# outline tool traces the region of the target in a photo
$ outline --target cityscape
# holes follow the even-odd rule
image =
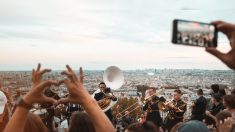
[[[158,90],[163,90],[164,89],[163,93],[167,93],[169,89],[179,88],[184,89],[184,93],[191,93],[191,92],[195,93],[195,90],[199,88],[205,89],[209,89],[212,84],[218,84],[222,87],[226,87],[227,91],[228,92],[234,88],[235,88],[235,73],[231,70],[211,70],[189,69],[148,69],[144,70],[135,70],[123,71],[125,82],[123,86],[119,89],[113,91],[116,96],[122,96],[116,93],[121,93],[126,96],[136,96],[137,90],[137,86],[141,86],[141,85],[145,86],[154,87]],[[0,81],[3,85],[3,89],[14,95],[16,91],[20,91],[24,93],[31,89],[31,71],[0,71]],[[93,92],[98,89],[98,85],[103,79],[103,71],[98,71],[92,70],[94,71],[84,71],[85,75],[84,80],[84,85],[86,89],[92,93]],[[53,71],[44,75],[44,79],[53,79],[60,80],[64,78],[60,73],[62,71]],[[66,88],[62,86],[58,88],[57,87],[58,91],[62,91],[66,92]]]
[[[175,89],[180,89],[183,93],[182,99],[187,103],[187,110],[185,114],[185,119],[189,119],[191,114],[191,105],[193,101],[197,98],[196,91],[201,88],[204,92],[204,96],[210,101],[210,88],[212,84],[218,84],[220,88],[225,88],[227,93],[230,93],[235,87],[235,73],[231,70],[211,70],[189,69],[146,69],[144,70],[135,70],[123,71],[125,81],[122,87],[116,90],[112,90],[113,94],[118,98],[129,98],[131,97],[138,98],[140,106],[144,103],[140,101],[145,97],[145,90],[150,87],[154,87],[157,91],[158,96],[164,97],[167,101],[171,101],[171,95]],[[28,92],[31,88],[31,71],[0,71],[0,81],[2,85],[2,89],[8,93],[11,102],[15,102],[18,97]],[[98,85],[103,79],[103,75],[104,71],[89,70],[91,71],[84,71],[84,85],[91,95],[98,89]],[[64,78],[60,73],[62,71],[53,71],[44,75],[44,79],[51,79],[60,80]],[[66,86],[62,85],[58,87],[51,87],[50,89],[52,90],[61,97],[67,96],[67,91]],[[165,117],[167,113],[161,112],[162,117]],[[75,72],[78,73],[78,71]]]

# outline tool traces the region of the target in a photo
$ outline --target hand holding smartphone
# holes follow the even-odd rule
[[[204,23],[200,22],[183,20],[182,20],[177,19],[173,20],[173,26],[172,39],[172,43],[177,44],[187,45],[190,46],[209,47],[217,47],[217,31],[214,25],[208,23]]]

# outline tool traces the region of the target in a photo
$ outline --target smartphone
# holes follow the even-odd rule
[[[173,21],[172,42],[172,43],[177,44],[187,45],[191,46],[208,47],[217,47],[217,39],[218,33],[215,26],[211,24],[207,23],[198,22],[194,21],[182,20],[176,19],[174,20]]]

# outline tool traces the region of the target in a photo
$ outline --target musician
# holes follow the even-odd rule
[[[168,130],[170,132],[173,126],[178,123],[183,121],[183,117],[185,112],[187,108],[187,106],[185,102],[181,100],[182,93],[181,90],[177,89],[178,90],[174,90],[173,96],[173,100],[166,105],[167,106],[166,110],[167,108],[168,113],[164,121],[164,128]]]
[[[200,89],[197,91],[198,99],[195,100],[192,105],[192,113],[191,120],[197,120],[202,121],[204,119],[205,113],[207,106],[207,101],[205,97],[203,95],[203,91],[204,90]]]
[[[150,121],[154,123],[157,126],[161,126],[162,124],[162,118],[161,118],[158,106],[158,101],[159,103],[160,99],[157,95],[156,97],[156,92],[154,88],[149,88],[151,89],[148,89],[146,98],[147,97],[148,99],[145,104],[143,108],[144,111],[147,111],[146,121]]]
[[[118,100],[117,99],[115,96],[111,95],[106,95],[110,93],[111,93],[111,89],[106,87],[106,84],[103,82],[102,81],[99,85],[100,92],[95,94],[94,97],[96,100],[97,101],[98,101],[105,98],[106,96],[110,96],[108,97],[110,98],[114,101]],[[105,113],[107,117],[108,117],[111,122],[112,122],[113,118],[112,112],[110,108],[109,111],[108,109]]]

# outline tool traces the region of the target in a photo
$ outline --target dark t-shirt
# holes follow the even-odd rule
[[[214,105],[210,108],[212,109],[209,109],[209,110],[213,116],[214,116],[221,111],[225,109],[224,105],[221,103],[217,104],[219,105]],[[205,117],[206,121],[206,124],[209,125],[213,124],[215,127],[216,123],[217,122],[213,121],[215,120],[208,116]]]
[[[206,109],[207,105],[207,101],[205,97],[201,96],[195,101],[195,105],[192,109],[192,115],[201,115],[205,114]]]
[[[224,105],[221,103],[217,104],[219,105],[213,105],[211,109],[208,111],[212,112],[210,113],[215,116],[216,114],[225,109]]]
[[[159,98],[157,96],[155,97],[156,101],[152,103],[149,101],[147,101],[143,108],[144,111],[147,111],[147,114],[146,121],[150,121],[157,125],[158,126],[160,126],[162,122],[162,118],[161,118],[158,106],[158,102]]]
[[[105,97],[105,93],[106,93],[111,93],[111,89],[110,88],[106,88],[105,91],[106,92],[104,93],[102,92],[96,93],[94,96],[94,97],[96,100],[97,101],[98,101],[104,98]],[[111,99],[114,101],[115,101],[118,99],[115,97]]]

